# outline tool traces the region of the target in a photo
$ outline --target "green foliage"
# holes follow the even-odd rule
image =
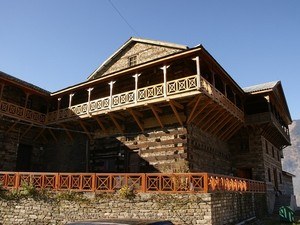
[[[62,191],[64,192],[60,192],[56,194],[55,198],[59,200],[74,201],[80,201],[80,202],[84,201],[88,201],[88,200],[82,193],[78,192],[66,191]]]
[[[122,199],[127,199],[131,200],[135,198],[136,196],[136,194],[134,192],[129,186],[126,185],[124,186],[120,189],[117,192],[117,196]]]

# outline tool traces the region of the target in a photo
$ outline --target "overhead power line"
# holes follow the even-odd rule
[[[140,37],[139,33],[134,29],[126,19],[121,13],[118,9],[113,3],[111,0],[108,0],[111,5],[119,15],[129,27],[137,37]]]

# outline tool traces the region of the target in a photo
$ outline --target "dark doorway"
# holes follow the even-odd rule
[[[252,179],[252,169],[250,168],[238,168],[237,171],[237,177],[248,179]]]
[[[25,171],[30,171],[31,160],[32,150],[33,147],[29,145],[21,144],[19,144],[17,155],[17,159],[16,168],[17,171],[22,171],[27,172]]]

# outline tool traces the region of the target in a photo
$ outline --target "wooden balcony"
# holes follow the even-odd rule
[[[46,119],[46,114],[41,113],[18,105],[1,100],[0,103],[0,114],[19,120],[22,120],[31,123],[40,124],[40,125],[45,123]]]
[[[183,173],[165,174],[161,173],[135,174],[114,173],[110,174],[84,173],[40,173],[18,172],[0,172],[0,183],[3,188],[8,189],[21,189],[23,184],[30,184],[39,189],[44,189],[54,191],[69,191],[92,192],[114,192],[125,186],[127,186],[135,192],[146,193],[199,193],[228,192],[250,192],[264,193],[266,190],[266,186],[264,182],[251,180],[228,176],[204,173]]]
[[[109,113],[107,112],[124,110],[124,108],[128,108],[163,102],[165,102],[171,99],[180,99],[197,95],[201,92],[220,105],[240,121],[244,122],[244,113],[224,95],[215,88],[207,81],[204,78],[197,75],[185,77],[179,79],[168,81],[166,84],[162,83],[133,90],[105,97],[75,105],[48,113],[47,119],[47,123],[51,124],[71,120],[78,118],[88,118],[92,116],[103,114]]]
[[[273,114],[274,113],[268,112],[263,112],[265,113],[260,113],[246,116],[246,124],[249,125],[253,124],[264,125],[264,131],[263,135],[264,135],[268,138],[274,140],[277,144],[281,146],[290,145],[290,141],[289,130],[282,126]]]

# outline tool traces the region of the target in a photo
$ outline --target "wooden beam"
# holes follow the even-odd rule
[[[226,110],[224,109],[221,109],[221,111],[223,110],[223,112],[220,112],[217,113],[204,123],[203,126],[204,127],[203,131],[207,131],[215,124],[213,123],[221,119],[222,115],[223,117],[225,113],[226,115]]]
[[[197,127],[207,116],[211,115],[211,111],[212,113],[218,106],[219,105],[215,105],[207,112],[206,113],[201,119],[198,119],[200,120],[196,122]]]
[[[205,103],[207,104],[205,104],[195,113],[194,114],[192,118],[190,119],[189,123],[193,122],[197,117],[205,108],[211,104],[211,100],[209,100]]]
[[[229,113],[222,119],[224,120],[220,120],[215,126],[211,132],[213,134],[217,134],[223,127],[224,125],[225,127],[226,123],[232,119],[231,115],[228,111],[227,113]]]
[[[70,140],[72,143],[74,141],[73,137],[70,132],[65,125],[61,123],[60,126],[63,128]]]
[[[223,124],[222,123],[221,129],[219,129],[216,133],[215,131],[215,135],[221,137],[224,132],[225,132],[233,126],[233,124],[235,124],[239,122],[235,117],[230,117],[230,119],[226,122]],[[226,130],[223,130],[224,129]]]
[[[221,139],[225,141],[229,140],[235,133],[234,130],[236,130],[240,129],[240,126],[241,128],[243,124],[239,122],[238,122],[233,126],[231,127],[233,128],[231,128],[221,136]]]
[[[40,136],[41,136],[45,129],[46,128],[42,128],[42,129],[34,139],[35,142]]]
[[[86,135],[87,135],[90,140],[92,140],[92,137],[90,133],[84,124],[81,120],[78,120],[78,121],[80,125],[83,129],[84,130]]]
[[[173,99],[169,99],[168,102],[172,104],[177,108],[180,109],[184,109],[184,106]]]
[[[122,128],[119,124],[115,117],[114,118],[114,114],[108,113],[109,116],[118,130],[122,135],[124,132]]]
[[[183,126],[183,123],[180,117],[180,115],[179,115],[175,105],[174,106],[174,102],[173,101],[169,101],[169,103],[178,121],[181,126]]]
[[[128,110],[128,111],[133,117],[136,122],[141,130],[143,132],[144,132],[144,128],[140,121],[138,117],[135,113],[130,107]]]
[[[32,123],[22,134],[20,138],[21,140],[24,136],[25,138],[25,136],[29,131],[32,127],[33,125]]]
[[[12,126],[10,126],[10,128],[4,133],[7,134],[14,129],[14,128],[18,123],[19,119],[18,121],[14,122]]]
[[[51,129],[52,128],[48,128],[49,132],[55,141],[57,143],[58,143],[58,139],[56,137],[54,133]]]
[[[164,129],[164,125],[162,123],[160,118],[158,114],[159,111],[156,109],[159,108],[153,105],[149,105],[149,106],[151,109],[158,122],[162,129],[163,127]],[[159,110],[161,111],[160,108]]]
[[[148,105],[149,104],[144,104],[147,106],[151,108],[152,109],[153,108],[156,112],[161,113],[163,112],[162,109],[152,104]]]
[[[223,110],[220,108],[216,108],[219,106],[216,106],[213,108],[203,117],[201,119],[196,125],[198,125],[198,123],[203,131],[207,126],[207,125],[212,123],[212,121],[216,121],[215,118],[219,115],[219,111]],[[200,122],[203,122],[201,125]],[[205,118],[205,122],[204,120]]]
[[[198,98],[197,98],[193,108],[189,115],[188,120],[187,118],[187,123],[189,123],[195,112],[198,107],[199,104],[201,99],[201,95],[199,95]],[[195,102],[193,101],[192,101],[190,102]]]
[[[103,131],[103,132],[107,134],[108,133],[107,130],[99,118],[100,117],[94,116],[96,117],[93,117],[97,122],[100,127]]]
[[[109,114],[115,118],[120,120],[124,120],[126,119],[122,116],[118,114],[110,112]],[[107,112],[107,114],[108,114],[108,113]]]

